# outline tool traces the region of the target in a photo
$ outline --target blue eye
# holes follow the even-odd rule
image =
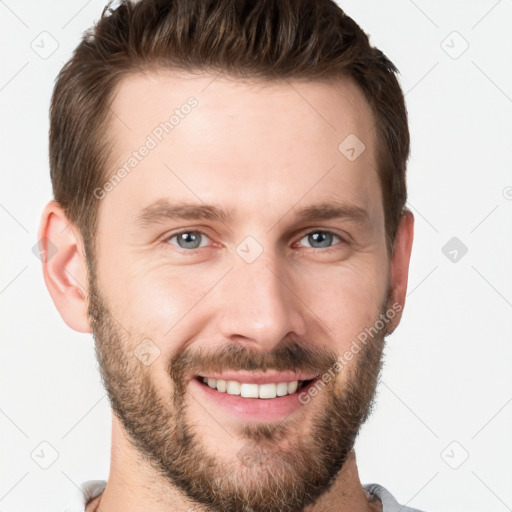
[[[210,238],[202,232],[197,230],[186,230],[171,235],[165,239],[165,243],[169,243],[176,246],[181,249],[192,251],[208,245],[207,242]],[[307,239],[310,248],[317,250],[327,250],[337,243],[333,241],[337,239],[341,242],[345,241],[337,234],[330,231],[316,229],[306,234],[301,240]],[[177,242],[170,242],[175,238]]]
[[[177,239],[177,243],[180,248],[185,249],[197,249],[201,247],[200,243],[203,237],[209,238],[203,233],[199,231],[183,231],[173,235],[166,239],[168,242],[175,238]]]
[[[338,238],[341,242],[343,241],[340,236],[334,233],[329,231],[316,230],[310,232],[304,236],[301,240],[307,239],[309,244],[318,244],[317,246],[313,245],[312,248],[319,249],[328,248],[332,246],[333,238]]]

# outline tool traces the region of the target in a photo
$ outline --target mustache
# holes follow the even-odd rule
[[[225,371],[266,371],[270,370],[281,371],[300,371],[318,373],[324,373],[336,363],[338,357],[336,353],[323,348],[315,349],[296,342],[292,342],[285,345],[279,345],[271,352],[263,352],[237,344],[233,344],[214,348],[203,346],[194,351],[185,349],[173,356],[169,362],[168,371],[177,386],[184,386],[184,382],[187,376],[209,373],[219,373]]]

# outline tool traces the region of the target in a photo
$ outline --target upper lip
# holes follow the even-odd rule
[[[237,381],[243,383],[263,384],[270,383],[275,383],[312,380],[318,376],[317,374],[301,372],[302,373],[292,372],[275,372],[270,371],[266,372],[229,372],[217,373],[215,372],[196,375],[193,377],[206,377],[230,381]]]

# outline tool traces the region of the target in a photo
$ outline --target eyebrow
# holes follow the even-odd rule
[[[226,210],[214,205],[200,204],[181,202],[173,203],[166,199],[160,199],[140,210],[142,211],[135,217],[135,224],[142,227],[171,220],[205,220],[216,221],[227,224],[235,218],[234,212],[230,209]],[[354,221],[363,224],[369,222],[369,214],[364,208],[351,204],[344,204],[336,202],[324,202],[306,207],[296,211],[295,218],[296,222],[303,222],[336,219],[344,219]]]

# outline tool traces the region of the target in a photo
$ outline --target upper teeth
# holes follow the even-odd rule
[[[238,395],[244,397],[269,399],[294,393],[298,389],[299,381],[260,384],[248,383],[242,383],[232,380],[224,380],[208,377],[203,377],[203,382],[213,389],[233,395]]]

